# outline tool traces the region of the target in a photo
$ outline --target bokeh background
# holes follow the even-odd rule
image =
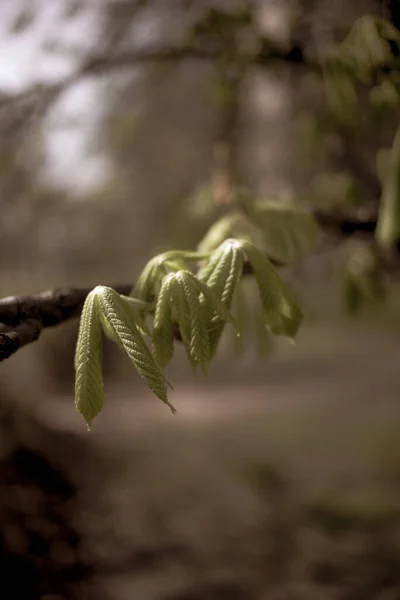
[[[127,360],[109,343],[105,349],[106,405],[89,435],[74,406],[73,356],[78,324],[74,321],[54,330],[0,365],[0,576],[7,597],[29,600],[94,599],[117,600],[314,600],[394,600],[400,597],[400,360],[399,296],[394,275],[385,302],[350,319],[343,307],[342,264],[353,237],[345,237],[291,268],[288,275],[303,301],[306,319],[296,344],[257,338],[257,325],[237,358],[232,337],[226,338],[207,378],[194,377],[179,349],[169,371],[177,417],[151,395]],[[357,18],[370,13],[400,25],[398,1],[346,0],[51,0],[2,0],[0,7],[0,224],[1,296],[31,293],[54,287],[134,282],[145,262],[157,252],[174,247],[195,248],[213,221],[225,211],[230,184],[243,186],[257,198],[306,198],[319,209],[335,212],[344,205],[355,214],[376,214],[381,189],[375,166],[376,150],[391,143],[400,112],[400,101],[393,94],[375,106],[375,111],[333,114],[317,64],[345,36]]]

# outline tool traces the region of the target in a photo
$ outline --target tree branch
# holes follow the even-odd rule
[[[56,326],[80,315],[87,296],[93,288],[63,288],[47,291],[29,296],[11,296],[0,299],[0,362],[10,357],[21,348],[37,340],[44,329]],[[316,212],[315,217],[323,232],[333,235],[340,239],[346,239],[356,235],[372,238],[376,227],[376,218],[372,217],[364,220],[332,213],[324,213]],[[383,268],[388,272],[399,272],[399,261],[389,257],[386,263],[382,263]],[[110,285],[119,294],[129,295],[135,283]],[[252,273],[250,263],[245,263],[243,269],[243,275],[248,275]],[[177,340],[182,340],[178,327],[174,327],[174,335]],[[278,267],[286,266],[273,261],[274,265]]]
[[[79,316],[86,298],[93,288],[80,289],[72,288],[63,288],[51,290],[30,296],[11,296],[0,299],[0,362],[10,357],[19,349],[28,344],[37,340],[44,328],[56,326],[66,321]],[[128,295],[135,284],[120,284],[112,286],[117,292]]]

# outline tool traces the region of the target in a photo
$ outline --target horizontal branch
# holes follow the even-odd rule
[[[94,287],[89,288],[63,288],[47,291],[29,296],[11,296],[0,299],[0,362],[8,358],[21,348],[38,339],[44,329],[56,326],[80,315],[86,298]],[[372,239],[376,228],[376,217],[362,219],[337,213],[317,212],[313,215],[323,232],[334,236],[340,240],[347,239],[353,236],[360,236]],[[387,272],[398,272],[400,266],[398,258],[400,251],[399,246],[397,256],[388,257],[386,261],[382,261],[382,268]],[[111,285],[119,294],[129,295],[135,283]],[[243,268],[243,276],[253,273],[250,264],[246,262]],[[175,326],[174,335],[177,340],[181,339],[179,329]],[[283,263],[272,261],[276,267],[285,267]]]
[[[62,288],[47,291],[29,296],[11,296],[0,299],[0,362],[8,358],[21,348],[37,340],[44,329],[55,326],[80,315],[86,298],[93,288],[78,289],[74,288]],[[135,284],[120,284],[112,286],[120,294],[129,294]]]

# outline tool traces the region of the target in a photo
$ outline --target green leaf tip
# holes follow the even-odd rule
[[[272,333],[276,335],[283,335],[287,337],[291,340],[294,340],[297,334],[303,318],[302,312],[294,298],[293,294],[279,276],[275,268],[266,256],[259,250],[247,242],[243,242],[243,247],[251,266],[257,282],[264,313],[265,320]]]
[[[208,366],[216,351],[225,326],[229,322],[233,324],[239,338],[240,331],[232,315],[231,310],[245,263],[249,264],[255,277],[260,297],[265,325],[274,335],[284,335],[294,341],[303,316],[293,297],[268,258],[247,239],[228,238],[211,253],[172,251],[154,258],[144,269],[133,297],[121,295],[110,287],[98,286],[87,296],[82,312],[75,359],[76,376],[75,383],[75,396],[76,408],[82,415],[90,432],[92,422],[104,406],[104,387],[102,377],[102,331],[126,353],[141,376],[155,395],[176,413],[168,398],[168,387],[172,387],[165,377],[163,369],[173,357],[175,337],[184,343],[188,359],[195,373],[198,366],[206,375]],[[186,261],[208,259],[196,275],[186,267]],[[265,351],[270,345],[264,329],[259,336],[259,345]],[[149,313],[155,313],[152,331],[146,326],[145,319]],[[151,339],[151,350],[146,344],[145,335]]]
[[[142,331],[145,327],[140,320],[140,312],[144,308],[142,302],[136,302],[126,297],[119,295],[114,289],[104,286],[98,286],[87,295],[82,311],[75,355],[75,404],[77,409],[83,417],[90,432],[93,419],[100,413],[104,405],[104,387],[102,373],[102,331],[123,349],[131,360],[139,373],[156,396],[162,400],[174,414],[176,410],[168,400],[167,387],[170,385],[165,378],[161,367],[153,357],[142,336]]]
[[[101,316],[98,301],[99,288],[95,288],[86,298],[82,311],[75,355],[75,402],[76,408],[83,417],[89,430],[93,420],[100,412],[104,405],[104,388],[102,374],[102,355]]]
[[[160,399],[174,411],[173,407],[168,400],[167,383],[161,367],[155,360],[138,329],[129,310],[129,305],[111,288],[103,287],[98,297],[98,301],[102,312],[126,353],[133,363],[139,374],[146,382],[149,387],[155,394]]]

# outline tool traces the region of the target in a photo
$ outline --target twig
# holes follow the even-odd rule
[[[86,298],[93,288],[62,288],[60,289],[50,290],[30,296],[11,296],[0,299],[0,361],[7,359],[24,346],[37,340],[44,328],[56,326],[66,321],[79,316]],[[112,286],[118,293],[128,295],[135,284],[119,284]]]
[[[47,291],[29,296],[11,296],[0,299],[0,362],[10,357],[21,348],[37,340],[44,329],[62,324],[66,321],[79,316],[86,298],[93,288],[63,288]],[[373,235],[376,225],[376,218],[372,217],[364,220],[332,213],[316,213],[315,217],[321,228],[325,233],[332,234],[340,240],[349,238],[355,235],[366,236],[369,240]],[[381,261],[384,271],[393,273],[399,271],[399,264],[398,257],[393,256]],[[128,295],[134,287],[134,283],[110,285],[120,294]],[[253,273],[250,264],[246,262],[243,268],[243,276]],[[178,327],[174,327],[174,335],[177,340],[181,339]],[[286,266],[273,260],[274,266],[281,267]]]

